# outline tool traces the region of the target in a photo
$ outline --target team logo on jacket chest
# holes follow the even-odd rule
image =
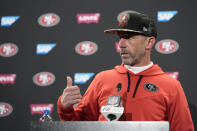
[[[149,83],[145,83],[144,86],[145,89],[152,92],[157,92],[158,90],[158,88],[153,84]]]

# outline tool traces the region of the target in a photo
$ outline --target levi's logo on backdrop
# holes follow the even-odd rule
[[[10,115],[12,113],[13,109],[13,108],[10,104],[2,102],[0,102],[0,117],[4,117]]]
[[[18,48],[15,44],[11,43],[4,43],[0,45],[0,56],[6,57],[10,57],[16,55],[17,54],[19,49]]]
[[[77,14],[78,24],[83,23],[88,23],[86,24],[94,23],[98,23],[100,18],[100,13],[92,13],[88,14]]]
[[[163,54],[170,54],[175,52],[179,49],[179,45],[178,42],[175,41],[170,39],[165,39],[163,40],[162,40],[156,43],[155,48],[157,51]]]
[[[55,43],[50,43],[46,44],[37,44],[36,53],[38,55],[45,55],[49,53],[56,45]]]
[[[32,114],[43,114],[44,109],[45,110],[49,110],[50,112],[51,113],[52,113],[54,105],[55,104],[32,104],[30,105],[31,113]]]
[[[54,83],[55,81],[55,75],[49,72],[40,72],[36,74],[33,76],[33,81],[36,85],[41,86],[48,86]]]
[[[88,80],[94,76],[94,73],[75,73],[74,76],[74,84],[85,84]]]
[[[96,43],[89,41],[84,41],[79,43],[75,46],[75,50],[78,54],[83,55],[91,55],[95,53],[98,49],[98,47]]]
[[[171,20],[178,12],[179,11],[158,11],[157,17],[157,21],[160,22],[167,22]]]
[[[176,79],[178,79],[179,73],[180,72],[165,72],[166,74]]]
[[[14,84],[16,79],[16,74],[0,74],[0,84]]]
[[[15,23],[20,17],[21,16],[2,16],[1,21],[1,26],[4,27],[9,27]]]
[[[38,22],[41,26],[46,27],[51,27],[56,25],[60,22],[60,18],[57,14],[53,13],[47,13],[42,15],[38,18]]]

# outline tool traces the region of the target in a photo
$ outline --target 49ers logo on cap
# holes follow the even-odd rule
[[[157,51],[163,54],[170,54],[175,52],[179,49],[179,45],[176,41],[168,39],[164,39],[166,40],[162,40],[156,43],[155,48]]]
[[[57,14],[53,13],[47,13],[42,15],[38,18],[38,22],[41,26],[46,27],[50,27],[54,26],[58,24],[60,20],[60,18]]]
[[[122,13],[120,16],[119,22],[119,26],[126,26],[128,22],[129,18],[130,17],[128,13]]]
[[[12,113],[13,109],[11,105],[7,103],[0,103],[0,117],[2,117],[10,115]]]
[[[119,26],[126,26],[129,20],[130,16],[128,13],[131,11],[129,10],[125,11],[123,11],[118,14],[117,19],[119,23]]]
[[[79,43],[78,43],[75,48],[75,50],[78,54],[83,55],[90,55],[95,53],[96,52],[98,47],[97,47],[96,43],[89,41],[84,41]]]
[[[0,55],[4,57],[10,57],[16,55],[18,51],[18,48],[15,44],[11,43],[3,43],[5,44],[1,44],[0,47]]]
[[[55,77],[52,73],[48,72],[42,72],[38,73],[33,76],[33,80],[36,85],[41,86],[47,86],[52,84],[53,82],[54,84],[55,78]]]

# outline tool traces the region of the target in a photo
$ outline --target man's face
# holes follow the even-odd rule
[[[120,50],[120,54],[122,61],[123,64],[132,66],[136,66],[142,62],[142,60],[145,56],[146,37],[142,35],[138,34],[119,34],[120,39],[119,44]]]

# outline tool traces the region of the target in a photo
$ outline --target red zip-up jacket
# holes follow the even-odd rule
[[[194,131],[194,128],[190,112],[186,98],[180,82],[164,73],[158,65],[154,65],[151,67],[137,74],[135,74],[126,69],[123,64],[120,66],[116,66],[114,69],[100,72],[96,76],[88,88],[81,101],[76,108],[66,108],[62,105],[60,100],[61,96],[59,98],[57,103],[58,107],[57,110],[61,121],[106,121],[100,110],[102,106],[106,105],[107,98],[110,96],[116,96],[117,92],[116,87],[120,82],[122,84],[122,88],[119,93],[122,99],[124,107],[124,113],[119,120],[130,121],[169,121],[170,125],[170,131]]]

